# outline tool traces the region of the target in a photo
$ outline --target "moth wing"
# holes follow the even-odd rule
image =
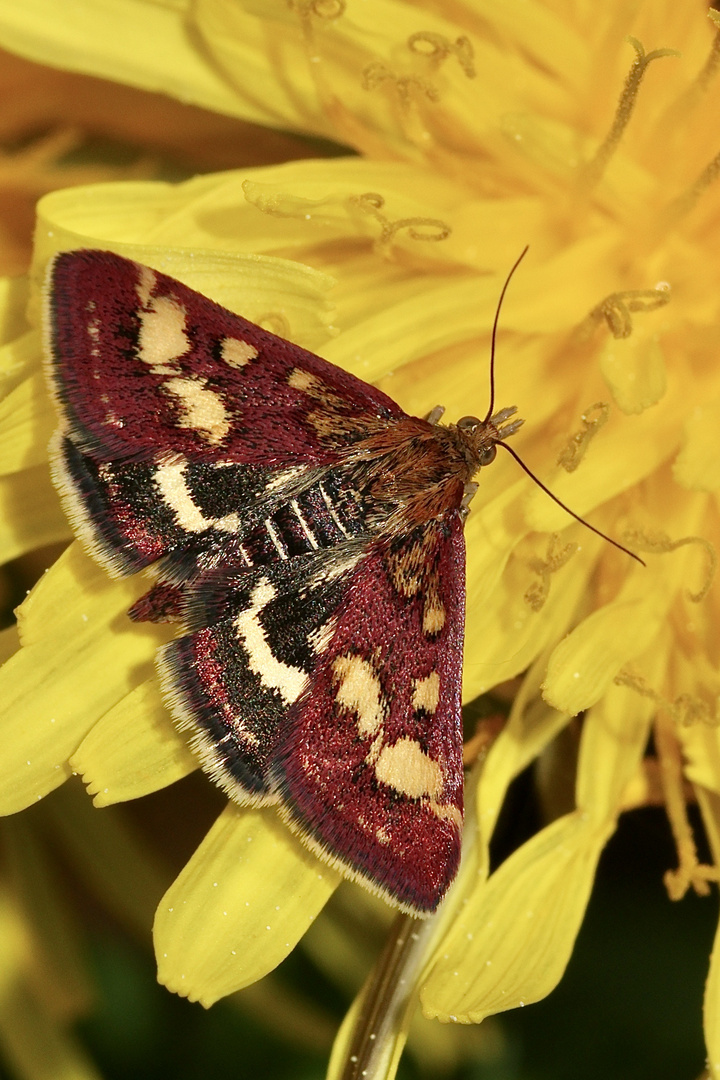
[[[389,397],[339,368],[237,316],[170,277],[107,251],[82,250],[58,254],[49,269],[46,296],[46,349],[50,376],[64,421],[50,448],[53,474],[68,516],[95,557],[112,573],[129,574],[166,557],[172,579],[194,576],[202,551],[224,547],[230,565],[243,562],[238,539],[268,513],[286,489],[295,491],[312,482],[311,472],[335,463],[349,445],[406,415]],[[146,606],[149,617],[155,617],[164,600]]]
[[[303,693],[332,630],[334,617],[365,553],[364,544],[355,542],[247,570],[234,576],[220,570],[200,578],[188,592],[184,615],[192,630],[162,648],[157,655],[161,681],[169,707],[180,728],[187,731],[204,769],[238,802],[277,802],[277,793],[268,775],[282,728],[287,722],[291,707]]]
[[[418,914],[434,911],[454,877],[460,860],[463,808],[461,693],[465,582],[464,535],[458,514],[449,521],[426,524],[385,551],[376,549],[359,565],[344,601],[333,637],[319,661],[301,701],[294,706],[278,746],[271,775],[280,793],[282,814],[312,849],[403,909]]]
[[[49,269],[46,290],[46,348],[49,372],[70,438],[82,453],[102,462],[155,460],[161,454],[179,455],[195,461],[232,461],[277,470],[304,463],[326,463],[336,460],[338,451],[366,434],[368,425],[382,426],[405,414],[383,393],[311,353],[255,325],[168,276],[108,251],[81,250],[57,254]]]
[[[278,504],[289,482],[286,473],[234,463],[193,461],[181,456],[160,456],[151,460],[120,460],[102,461],[80,449],[70,436],[57,432],[51,445],[51,470],[66,513],[91,553],[113,575],[128,575],[164,559],[161,576],[180,581],[195,576],[204,553],[213,551],[226,562],[229,572],[249,560],[243,556],[242,538]],[[296,488],[313,481],[311,466],[301,465],[292,470]]]
[[[463,807],[461,676],[464,609],[464,539],[458,514],[445,521],[434,521],[391,543],[377,542],[364,552],[360,544],[283,564],[247,572],[237,584],[246,591],[231,598],[229,616],[219,600],[205,599],[201,620],[224,616],[167,646],[160,664],[175,717],[195,734],[207,770],[236,798],[278,800],[282,815],[310,848],[402,909],[419,914],[434,910],[453,878],[459,864]]]

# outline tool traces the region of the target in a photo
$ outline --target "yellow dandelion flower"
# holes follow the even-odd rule
[[[0,5],[0,42],[29,56],[168,92],[229,114],[343,142],[363,156],[240,171],[179,185],[117,184],[49,196],[40,207],[31,309],[37,319],[37,281],[53,251],[79,246],[107,247],[158,267],[381,386],[409,412],[422,414],[441,401],[451,418],[482,409],[488,331],[502,276],[526,242],[531,248],[504,309],[497,400],[518,407],[529,421],[516,441],[524,458],[562,500],[646,557],[645,570],[577,524],[505,460],[484,474],[467,526],[466,700],[525,672],[506,726],[473,774],[464,865],[439,919],[420,930],[405,959],[411,989],[394,997],[394,1021],[381,1039],[349,1020],[339,1039],[331,1071],[346,1057],[390,1075],[417,995],[426,1015],[464,1023],[541,998],[558,982],[570,955],[602,849],[624,808],[646,801],[652,769],[642,758],[652,733],[678,853],[678,867],[666,877],[671,896],[707,891],[718,872],[699,863],[685,809],[685,780],[698,803],[715,858],[719,832],[717,590],[712,588],[717,537],[718,431],[716,228],[719,156],[712,119],[717,111],[720,23],[699,4],[594,5],[533,2],[494,8],[469,0],[448,7],[390,0],[285,0],[263,6],[204,0],[191,10],[147,3],[75,4],[85,17],[70,29],[63,13],[37,0],[31,5]],[[6,812],[28,805],[77,769],[100,803],[138,796],[182,775],[195,764],[166,719],[151,671],[158,630],[130,628],[121,617],[145,585],[110,581],[73,545],[19,612],[21,648],[3,669],[0,695],[7,713],[27,716],[0,766],[0,795]],[[205,1003],[260,976],[290,951],[338,882],[283,831],[271,810],[227,809],[158,909],[155,935],[162,979]],[[4,345],[10,392],[2,407],[9,435],[0,442],[9,551],[68,535],[50,493],[43,443],[55,423],[41,387],[37,330]],[[583,712],[573,811],[549,823],[490,874],[489,845],[509,783]],[[720,1076],[719,949],[714,950],[706,992],[705,1029],[711,1076]]]

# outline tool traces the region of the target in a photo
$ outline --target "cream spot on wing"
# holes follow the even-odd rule
[[[312,530],[308,521],[302,511],[297,500],[293,499],[290,502],[290,506],[293,511],[302,531],[312,548],[316,550],[319,546],[318,540]]]
[[[361,551],[350,554],[343,557],[336,556],[330,564],[323,565],[308,581],[308,587],[312,589],[335,580],[351,570],[365,557],[365,553]]]
[[[223,360],[230,366],[236,368],[241,368],[258,356],[258,350],[247,342],[237,339],[228,337],[224,339],[221,344],[221,355]]]
[[[438,672],[433,672],[425,678],[414,680],[412,705],[415,710],[423,710],[430,715],[434,714],[439,701],[440,679]]]
[[[458,830],[461,830],[463,825],[463,817],[462,813],[458,807],[451,803],[439,803],[435,801],[430,801],[425,804],[440,820],[450,820],[455,824]]]
[[[293,368],[286,381],[290,387],[301,391],[326,405],[340,405],[344,404],[343,398],[336,394],[322,378],[302,368]]]
[[[334,661],[332,667],[336,682],[336,701],[356,715],[359,734],[364,737],[372,735],[379,731],[385,719],[387,706],[379,679],[373,666],[368,661],[357,655],[340,656]]]
[[[148,306],[151,296],[157,282],[157,278],[155,272],[148,267],[144,266],[139,266],[139,279],[136,285],[136,291],[141,305],[144,309]]]
[[[441,794],[443,787],[443,773],[439,764],[427,755],[416,741],[404,737],[392,746],[385,745],[381,750],[375,762],[375,771],[377,779],[409,798],[429,797],[434,800]]]
[[[228,532],[236,532],[239,527],[239,518],[237,513],[232,513],[220,518],[206,517],[195,503],[188,487],[185,472],[188,463],[186,459],[178,456],[161,463],[156,469],[154,475],[154,482],[161,498],[173,513],[177,526],[190,533],[200,532],[211,527]]]
[[[226,437],[230,429],[230,422],[224,402],[219,394],[207,388],[201,379],[174,377],[163,382],[163,388],[175,398],[182,411],[182,415],[177,422],[178,426],[196,431],[208,444],[217,445]]]
[[[319,381],[316,376],[306,370],[299,368],[294,368],[289,374],[287,380],[289,386],[304,392],[309,392],[316,388],[316,385]]]
[[[446,612],[439,598],[437,596],[426,598],[423,614],[423,623],[422,628],[424,633],[428,635],[433,635],[440,632],[444,627],[446,619]]]
[[[337,618],[331,617],[329,620],[308,634],[308,643],[317,657],[324,652],[332,639],[337,625]]]
[[[249,668],[259,676],[264,687],[277,690],[288,705],[296,701],[305,688],[308,678],[305,672],[284,663],[273,654],[259,620],[259,615],[262,610],[276,595],[276,591],[268,579],[263,578],[258,583],[252,593],[250,607],[235,617],[235,629],[247,652]]]
[[[270,493],[276,490],[279,490],[285,487],[297,478],[303,475],[307,470],[307,466],[303,465],[283,470],[275,474],[266,487],[266,492]]]
[[[177,370],[172,367],[171,362],[184,355],[191,346],[185,330],[187,313],[184,307],[170,296],[152,298],[144,310],[140,311],[139,354],[141,360],[150,366],[155,374],[177,374]]]

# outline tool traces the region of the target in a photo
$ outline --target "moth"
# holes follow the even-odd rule
[[[461,693],[465,584],[464,520],[477,485],[473,478],[520,425],[513,406],[483,420],[467,416],[445,427],[436,408],[427,420],[409,416],[386,394],[332,364],[238,316],[166,275],[106,251],[80,250],[58,254],[49,269],[46,291],[46,348],[49,376],[62,420],[50,446],[53,476],[68,517],[88,550],[112,576],[151,570],[154,584],[129,612],[134,620],[177,620],[180,636],[158,652],[158,669],[165,697],[177,726],[190,732],[202,766],[230,797],[246,805],[276,804],[282,817],[313,852],[406,912],[422,915],[435,911],[458,870],[463,816]]]

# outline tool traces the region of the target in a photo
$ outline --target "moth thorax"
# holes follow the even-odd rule
[[[471,416],[464,416],[458,421],[456,426],[476,463],[476,468],[490,464],[496,457],[496,444],[514,434],[524,422],[521,418],[508,424],[504,422],[516,413],[518,407],[512,406],[504,409],[484,420]]]

